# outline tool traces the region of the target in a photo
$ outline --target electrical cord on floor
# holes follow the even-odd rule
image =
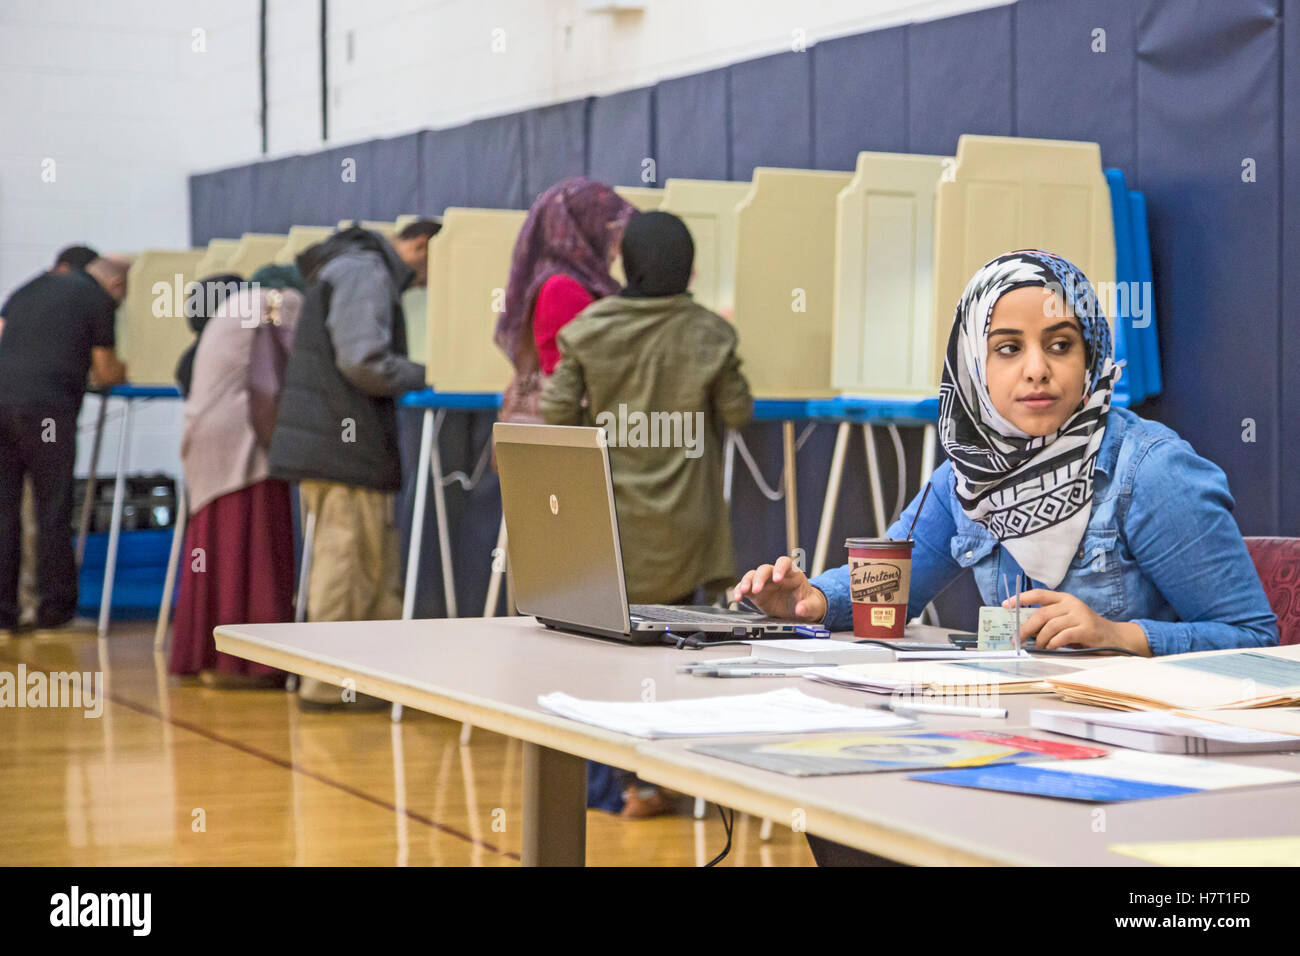
[[[735,811],[728,811],[718,804],[718,810],[723,822],[726,839],[724,847],[716,857],[704,865],[705,868],[714,867],[727,856],[731,848]]]

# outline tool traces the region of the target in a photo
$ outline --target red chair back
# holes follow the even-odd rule
[[[1280,537],[1246,537],[1245,542],[1272,608],[1277,617],[1281,644],[1300,644],[1300,538]]]

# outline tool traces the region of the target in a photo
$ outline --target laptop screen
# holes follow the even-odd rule
[[[602,429],[595,428],[497,423],[494,427],[494,441],[500,481],[511,581],[519,611],[546,621],[615,634],[629,633],[629,618],[607,452]]]

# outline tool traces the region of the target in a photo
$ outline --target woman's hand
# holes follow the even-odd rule
[[[1043,589],[1032,589],[1019,595],[1021,606],[1029,604],[1041,605],[1021,624],[1020,633],[1022,641],[1034,637],[1037,648],[1049,650],[1074,645],[1089,647],[1105,646],[1122,647],[1145,656],[1152,656],[1142,627],[1132,622],[1114,622],[1100,616],[1081,600],[1070,594]],[[1014,599],[1008,599],[1001,605],[1008,609],[1015,607]]]
[[[746,573],[734,590],[734,599],[738,601],[746,595],[765,613],[773,617],[818,624],[826,617],[827,603],[824,594],[810,583],[804,572],[795,567],[789,556],[781,556],[772,564],[765,564]]]

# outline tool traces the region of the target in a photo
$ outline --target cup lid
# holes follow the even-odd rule
[[[902,547],[912,548],[913,542],[907,539],[874,538],[868,537],[848,537],[845,542],[845,548],[880,549],[896,549]]]

